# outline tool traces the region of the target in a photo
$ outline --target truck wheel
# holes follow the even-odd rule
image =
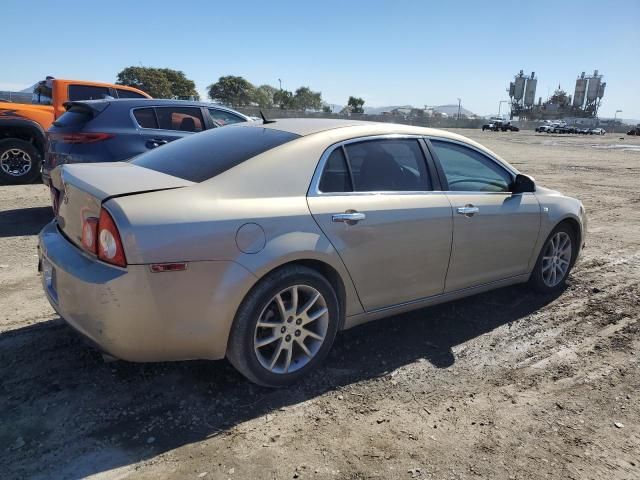
[[[0,183],[11,184],[23,184],[33,182],[40,174],[41,156],[37,149],[30,143],[26,141],[18,139],[7,139],[0,141]]]

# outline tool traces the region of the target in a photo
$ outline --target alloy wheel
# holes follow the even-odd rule
[[[282,374],[292,373],[308,364],[316,355],[322,347],[329,328],[329,312],[325,298],[319,291],[309,285],[294,285],[279,292],[269,301],[261,313],[255,328],[254,341],[254,349],[257,359],[264,368],[273,373]]]
[[[3,153],[0,157],[0,167],[4,173],[14,177],[20,177],[25,175],[32,169],[32,160],[30,155],[24,150],[17,148],[11,148]]]
[[[542,259],[542,279],[546,286],[551,287],[557,286],[565,277],[569,269],[572,255],[572,244],[571,237],[565,232],[559,231],[549,239],[546,245]]]

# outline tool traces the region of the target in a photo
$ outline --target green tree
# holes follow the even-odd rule
[[[242,76],[221,76],[216,83],[209,85],[208,90],[208,94],[211,99],[218,102],[235,107],[245,106],[250,104],[254,96],[255,87]]]
[[[331,106],[325,103],[324,103],[322,107],[323,114],[324,113],[332,113],[332,109]]]
[[[352,113],[364,113],[364,111],[363,106],[365,102],[362,98],[350,96],[348,101],[348,105],[350,108]]]
[[[278,106],[281,109],[291,109],[295,108],[294,103],[294,97],[291,91],[284,90],[278,90],[274,95],[274,104]]]
[[[165,68],[160,70],[167,78],[171,85],[172,97],[180,99],[192,99],[199,100],[200,98],[194,82],[185,76],[184,72]]]
[[[117,84],[134,87],[143,91],[155,98],[172,98],[171,84],[168,78],[160,69],[147,67],[138,67],[132,66],[126,68],[117,74]]]
[[[261,108],[267,109],[268,108],[273,108],[275,103],[273,98],[278,91],[278,89],[272,86],[264,84],[255,89],[253,98],[253,102],[257,104]]]
[[[309,87],[301,87],[296,90],[293,100],[294,107],[301,110],[320,110],[322,107],[322,103],[321,92],[315,92],[311,91]]]

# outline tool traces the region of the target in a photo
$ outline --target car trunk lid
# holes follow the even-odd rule
[[[126,162],[76,165],[66,165],[53,170],[51,178],[51,189],[54,208],[59,226],[71,241],[80,246],[82,239],[82,230],[85,219],[90,217],[99,218],[102,203],[111,198],[129,195],[141,194],[156,191],[185,187],[194,184],[192,182],[131,164]]]

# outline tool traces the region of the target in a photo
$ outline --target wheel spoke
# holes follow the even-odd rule
[[[325,307],[324,307],[311,314],[307,314],[305,319],[303,320],[302,324],[303,326],[308,324],[322,317],[329,310]]]
[[[309,337],[316,340],[322,341],[324,338],[324,337],[314,332],[310,331],[306,331],[306,333],[305,337]]]
[[[297,339],[296,340],[297,343],[306,355],[308,358],[312,358],[312,355],[310,351],[306,345],[305,345],[303,340]]]
[[[273,370],[273,369],[277,362],[283,350],[284,341],[285,340],[281,338],[278,346],[272,357],[269,369]]]
[[[287,349],[286,350],[286,355],[284,369],[284,373],[288,373],[291,363],[292,359],[293,349],[291,344],[289,344]]]
[[[279,312],[283,321],[286,319],[286,309],[281,295],[279,292],[274,298],[275,301]]]
[[[258,328],[275,328],[281,326],[281,323],[262,322],[258,322],[257,325]]]
[[[300,314],[304,313],[306,314],[311,307],[315,304],[320,297],[320,293],[316,292],[307,302],[302,308],[300,312]]]
[[[295,315],[297,311],[298,307],[298,287],[297,285],[291,288],[291,306],[290,311]]]
[[[267,345],[269,345],[276,341],[280,339],[282,337],[273,335],[265,338],[264,339],[256,340],[256,348],[261,348]]]

